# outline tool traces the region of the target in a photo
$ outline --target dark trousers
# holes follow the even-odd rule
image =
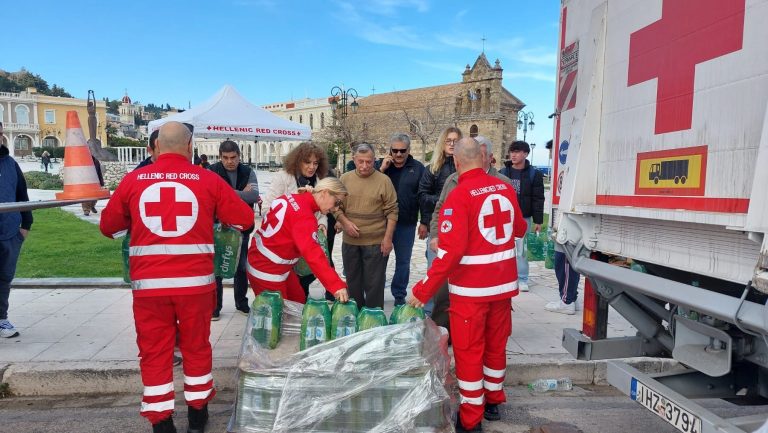
[[[234,276],[234,298],[236,308],[241,309],[248,306],[247,289],[248,291],[248,280],[246,270],[248,244],[251,232],[243,232],[243,237],[237,269]],[[215,311],[220,313],[223,303],[223,279],[220,277],[216,277],[216,300],[217,302]]]
[[[24,239],[19,231],[11,239],[0,240],[0,320],[4,320],[8,318],[10,287],[12,281],[15,275],[17,263],[21,248]]]
[[[391,285],[391,291],[396,304],[403,303],[407,294],[410,272],[410,265],[415,238],[416,230],[416,224],[398,224],[396,226],[393,237],[393,250],[395,254],[395,269]]]
[[[388,256],[382,256],[380,245],[359,246],[342,243],[342,258],[350,297],[354,299],[360,309],[364,306],[371,308],[376,307],[383,307],[385,278]]]
[[[434,303],[433,309],[431,315],[432,320],[439,326],[445,327],[450,333],[449,308],[450,306],[448,284],[444,283],[433,296],[432,300]]]
[[[554,256],[554,270],[558,281],[558,285],[561,301],[569,305],[577,300],[577,292],[580,276],[571,266],[566,256],[563,252],[555,251]]]

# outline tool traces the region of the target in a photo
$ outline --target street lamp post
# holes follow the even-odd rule
[[[353,88],[346,89],[342,86],[334,86],[331,90],[330,104],[334,115],[334,119],[339,119],[342,130],[342,139],[346,142],[347,134],[347,124],[348,108],[351,107],[352,113],[356,112],[359,105],[356,100],[358,97],[358,92]],[[346,164],[346,146],[344,146],[342,163],[339,172],[344,172]],[[338,161],[339,150],[337,146],[337,165]],[[347,145],[352,143],[341,143]]]
[[[523,130],[523,141],[526,141],[526,134],[529,129],[532,131],[534,128],[535,124],[533,120],[535,115],[531,112],[526,112],[522,110],[518,112],[517,128]]]

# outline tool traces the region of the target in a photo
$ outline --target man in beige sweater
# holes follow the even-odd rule
[[[342,258],[350,296],[354,299],[359,307],[383,307],[385,278],[388,257],[393,247],[392,240],[398,217],[398,204],[395,190],[389,177],[374,169],[375,152],[372,146],[362,142],[355,149],[352,156],[356,169],[343,174],[340,179],[349,192],[343,209],[334,214],[337,220],[337,230],[343,230]]]

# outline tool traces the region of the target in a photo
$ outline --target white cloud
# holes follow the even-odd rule
[[[357,34],[357,36],[367,41],[377,44],[396,46],[414,49],[427,50],[431,48],[421,36],[412,28],[402,25],[400,20],[388,26],[387,23],[381,23],[367,17],[357,9],[353,3],[342,1],[336,1],[339,9],[333,16],[339,20],[348,28]],[[380,3],[395,4],[405,3],[404,1],[390,0],[376,0]]]
[[[363,2],[364,8],[369,12],[381,15],[391,16],[396,14],[398,9],[416,9],[417,12],[423,13],[429,11],[429,2],[426,0],[369,0]]]

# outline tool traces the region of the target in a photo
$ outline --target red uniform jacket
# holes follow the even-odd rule
[[[237,196],[233,189],[216,174],[192,164],[182,155],[164,154],[153,164],[126,174],[101,215],[100,228],[104,235],[115,238],[130,230],[130,275],[135,296],[155,296],[197,294],[215,290],[215,283],[213,268],[213,230],[214,218],[243,230],[252,227],[254,219],[253,210]]]
[[[508,184],[478,168],[462,174],[455,189],[449,194],[440,212],[438,223],[439,231],[437,256],[426,277],[415,285],[412,294],[422,302],[427,302],[447,278],[451,301],[458,300],[466,302],[484,302],[510,298],[518,294],[515,238],[524,236],[527,226],[519,207],[514,189]]]
[[[319,209],[311,193],[284,194],[275,199],[263,219],[262,225],[255,233],[248,252],[248,271],[254,291],[258,293],[264,290],[282,291],[285,297],[287,292],[286,288],[289,278],[293,274],[291,270],[300,257],[304,258],[314,274],[329,292],[333,293],[347,286],[331,266],[317,240],[317,221],[315,214]]]

